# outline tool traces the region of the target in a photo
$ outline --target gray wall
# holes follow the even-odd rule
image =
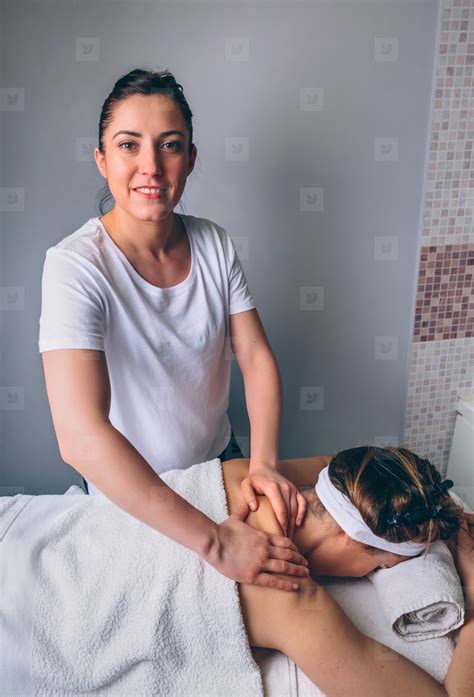
[[[182,85],[193,112],[198,159],[178,211],[210,218],[227,228],[237,245],[261,317],[281,371],[284,389],[280,458],[331,452],[367,442],[401,444],[421,230],[421,217],[439,13],[438,1],[334,2],[94,2],[8,2],[3,4],[2,132],[1,325],[0,415],[2,420],[0,493],[60,493],[81,479],[59,456],[47,399],[38,344],[41,276],[45,250],[98,213],[95,196],[103,183],[92,157],[101,105],[117,78],[136,66],[171,70]],[[234,361],[229,417],[247,455],[249,427],[241,376]],[[232,139],[244,139],[240,159],[233,159]]]

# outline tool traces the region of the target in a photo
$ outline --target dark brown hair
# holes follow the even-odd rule
[[[441,483],[442,479],[440,472],[426,459],[421,458],[407,448],[390,446],[383,448],[371,446],[361,446],[341,451],[334,455],[329,464],[329,477],[333,485],[355,505],[364,521],[375,534],[391,542],[413,541],[427,544],[426,553],[431,543],[437,540],[447,540],[458,532],[463,508],[456,504],[448,492],[431,498],[427,487]],[[433,503],[438,503],[443,507],[436,516],[420,523],[407,524],[391,527],[386,522],[391,516],[416,508],[427,506]],[[317,517],[326,510],[320,500],[314,500],[311,506],[313,512]],[[363,545],[366,549],[380,553],[380,549],[367,545]],[[303,491],[311,487],[306,485],[299,490]]]
[[[102,107],[99,122],[98,149],[105,154],[104,137],[104,131],[111,122],[116,104],[135,94],[150,95],[160,94],[174,100],[180,109],[189,134],[188,153],[190,157],[193,147],[193,140],[192,112],[184,95],[182,86],[176,80],[172,73],[166,70],[162,71],[155,71],[136,68],[117,80],[111,92],[106,99]],[[98,204],[101,215],[104,214],[103,205],[108,198],[112,198],[112,195],[106,184],[101,191],[105,191]]]

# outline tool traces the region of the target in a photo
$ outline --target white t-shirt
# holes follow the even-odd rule
[[[256,308],[233,242],[225,229],[208,219],[189,215],[181,215],[191,246],[192,264],[188,278],[171,288],[161,289],[147,282],[135,269],[107,232],[98,217],[91,218],[77,230],[46,251],[42,280],[42,299],[39,338],[39,352],[67,348],[88,348],[105,351],[111,387],[110,421],[134,446],[157,473],[176,468],[185,468],[217,457],[229,443],[231,428],[227,413],[230,384],[232,353],[229,336],[229,315]],[[89,493],[98,494],[99,490],[88,481]]]

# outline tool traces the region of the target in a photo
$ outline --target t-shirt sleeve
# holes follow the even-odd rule
[[[255,303],[249,288],[242,265],[239,258],[233,241],[229,234],[225,231],[227,239],[230,260],[229,283],[229,315],[252,309],[256,307]]]
[[[79,254],[69,251],[53,248],[47,250],[43,268],[41,287],[41,313],[39,323],[39,352],[67,348],[85,348],[105,350],[104,337],[104,306],[96,280],[87,263]]]

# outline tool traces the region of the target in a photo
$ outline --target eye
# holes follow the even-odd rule
[[[119,144],[119,148],[124,149],[128,151],[132,149],[127,147],[121,147],[123,146],[130,145],[134,146],[135,144],[134,142],[130,141],[123,141],[123,142]],[[181,147],[181,143],[178,141],[169,141],[163,144],[166,145],[170,145],[174,146],[174,149],[178,149]],[[165,149],[169,149],[171,148],[167,148]]]
[[[166,145],[171,145],[176,146],[176,149],[180,149],[178,148],[182,145],[181,144],[179,141],[169,141],[163,144]]]

